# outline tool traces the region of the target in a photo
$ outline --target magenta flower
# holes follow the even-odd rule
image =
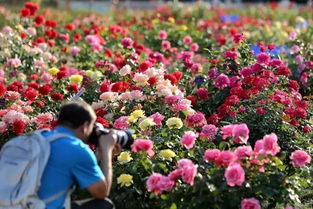
[[[134,43],[134,42],[130,37],[126,37],[121,40],[121,44],[122,44],[124,48],[132,48]]]
[[[241,209],[261,209],[261,208],[260,204],[258,200],[254,198],[249,198],[247,199],[243,199],[241,202]]]
[[[227,75],[224,74],[220,74],[215,80],[215,87],[220,88],[218,89],[223,89],[229,86],[230,85],[230,81]]]
[[[257,62],[259,64],[265,64],[265,65],[269,64],[270,60],[270,55],[266,53],[261,53],[256,56]]]

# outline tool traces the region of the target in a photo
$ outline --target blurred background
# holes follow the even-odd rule
[[[62,9],[83,10],[94,10],[100,12],[106,12],[113,7],[118,8],[144,9],[153,9],[165,3],[171,2],[171,0],[31,0],[43,7],[54,7]],[[199,3],[206,4],[212,6],[216,6],[225,7],[229,6],[236,7],[241,7],[247,4],[256,4],[271,3],[284,5],[288,5],[292,4],[311,7],[313,0],[250,0],[178,0],[173,1],[180,2],[187,4],[192,4]],[[3,6],[19,7],[24,4],[28,0],[0,0],[0,5]]]

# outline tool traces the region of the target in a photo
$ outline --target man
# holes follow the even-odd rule
[[[109,194],[112,182],[112,156],[115,145],[116,136],[112,133],[106,135],[102,135],[99,140],[99,144],[100,156],[99,155],[100,166],[98,165],[96,156],[86,143],[93,129],[96,118],[96,116],[91,106],[83,102],[70,102],[62,106],[58,118],[58,125],[54,130],[42,133],[46,137],[56,134],[66,134],[68,137],[61,138],[51,143],[51,153],[43,174],[41,181],[41,185],[38,194],[41,199],[47,199],[57,195],[59,197],[52,201],[47,203],[47,209],[63,209],[67,194],[61,192],[66,190],[74,185],[78,185],[81,189],[87,189],[95,199],[87,202],[80,206],[76,204],[72,204],[72,209],[91,209],[95,208],[100,209],[113,208],[113,204],[109,201],[105,199]]]

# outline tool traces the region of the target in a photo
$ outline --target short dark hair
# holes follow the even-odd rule
[[[90,105],[85,102],[81,101],[75,101],[73,102],[69,102],[61,106],[60,111],[58,117],[58,125],[66,125],[71,127],[72,128],[77,128],[82,125],[86,122],[90,122],[93,120],[95,120],[96,116],[94,111]]]

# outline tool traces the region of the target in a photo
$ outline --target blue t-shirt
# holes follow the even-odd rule
[[[45,132],[42,134],[46,137],[56,133],[63,133],[70,136],[69,138],[61,138],[51,143],[51,153],[43,174],[41,181],[41,185],[38,194],[41,199],[46,199],[74,185],[79,185],[79,187],[83,189],[104,178],[103,174],[98,164],[94,153],[83,141],[77,138],[73,132],[69,129],[58,125],[54,130]],[[47,204],[47,209],[62,209],[67,195],[65,194],[55,200]]]

